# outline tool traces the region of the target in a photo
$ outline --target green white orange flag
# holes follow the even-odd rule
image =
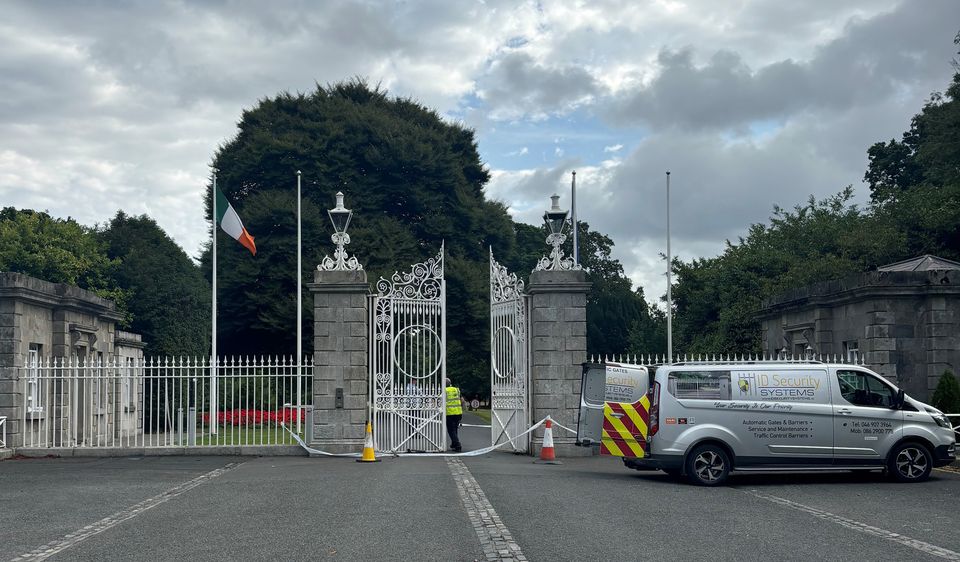
[[[216,204],[217,222],[224,232],[225,232],[245,247],[254,255],[256,255],[256,247],[253,238],[244,227],[237,213],[220,190],[216,188]]]

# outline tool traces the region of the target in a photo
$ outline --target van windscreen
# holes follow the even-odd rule
[[[730,371],[676,371],[670,373],[668,379],[668,390],[670,394],[679,399],[731,400],[731,376]]]

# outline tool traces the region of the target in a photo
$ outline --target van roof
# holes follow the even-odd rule
[[[657,366],[657,370],[733,370],[745,369],[760,370],[766,369],[787,370],[808,370],[812,368],[850,368],[854,367],[867,368],[866,366],[846,363],[827,363],[816,361],[798,361],[780,362],[760,361],[754,362],[744,361],[736,362],[698,362],[676,363]]]

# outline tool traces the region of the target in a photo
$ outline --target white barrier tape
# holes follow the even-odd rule
[[[311,454],[314,454],[333,457],[342,457],[357,458],[361,457],[361,453],[340,453],[342,454],[331,453],[309,447],[305,443],[297,434],[292,431],[282,422],[280,426],[287,430],[290,434],[304,450]]]
[[[575,434],[579,433],[578,432],[569,428],[566,427],[554,420],[552,420],[552,426],[556,426],[569,432]]]
[[[460,453],[398,453],[386,451],[379,451],[380,453],[396,457],[462,457],[477,456],[489,453],[505,445],[510,444],[533,431],[545,423],[546,417],[523,432],[504,442],[486,448]],[[311,448],[296,434],[289,429],[285,424],[281,423],[281,427],[287,430],[300,446],[309,453],[314,454],[332,457],[342,457],[357,458],[361,457],[361,453],[345,453],[337,454]]]
[[[499,444],[472,451],[460,453],[395,453],[387,452],[387,454],[399,457],[464,457],[479,456],[493,451],[505,445],[510,444],[522,437],[533,431],[546,422],[546,417],[520,434]]]

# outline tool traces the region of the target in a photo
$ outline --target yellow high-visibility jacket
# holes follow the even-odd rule
[[[460,391],[457,387],[450,386],[445,388],[446,396],[446,415],[450,416],[453,415],[462,415],[462,407]]]

